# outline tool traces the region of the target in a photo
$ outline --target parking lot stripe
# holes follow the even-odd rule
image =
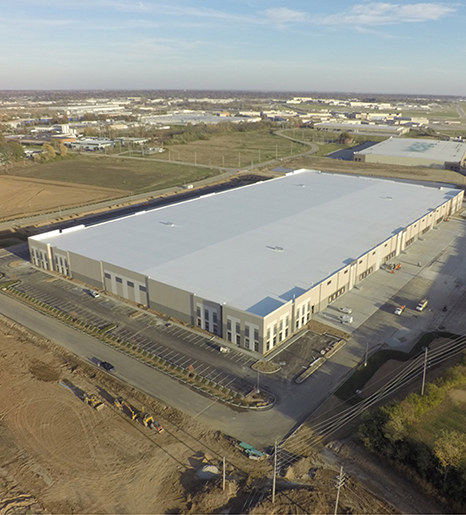
[[[184,330],[180,328],[177,328],[169,334],[173,335],[171,336],[176,336],[183,333]]]
[[[182,366],[183,366],[191,360],[191,358],[187,358],[184,356],[183,356],[177,361],[177,365]]]
[[[225,387],[229,387],[235,380],[235,378],[232,379],[232,380],[225,385]]]
[[[211,368],[210,366],[206,365],[205,364],[205,368],[200,368],[198,372],[199,375],[201,375],[205,376],[205,372]]]
[[[212,379],[214,381],[216,381],[218,377],[222,375],[222,373],[220,372],[216,374]]]

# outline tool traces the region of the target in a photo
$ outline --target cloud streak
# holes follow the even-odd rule
[[[420,3],[407,5],[379,2],[375,3],[359,4],[353,6],[349,11],[326,16],[318,17],[315,21],[323,25],[346,25],[363,26],[386,25],[405,23],[416,23],[439,20],[455,12],[456,8],[440,3]]]

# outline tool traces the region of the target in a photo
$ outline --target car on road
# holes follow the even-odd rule
[[[421,300],[420,300],[415,309],[418,311],[422,311],[427,305],[428,303],[428,299],[424,298]]]
[[[340,306],[339,311],[344,313],[346,314],[350,314],[352,313],[352,309],[348,307],[343,306],[345,307],[341,307]]]
[[[403,305],[401,306],[396,307],[395,312],[394,310],[394,314],[399,315],[401,315],[403,312],[406,306]]]
[[[109,372],[109,371],[114,370],[114,366],[110,363],[106,361],[100,361],[99,363],[99,367],[100,367]]]
[[[89,295],[94,298],[96,298],[100,296],[99,292],[98,292],[94,290],[89,290]]]

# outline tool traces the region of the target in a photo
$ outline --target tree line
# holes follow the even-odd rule
[[[421,418],[441,404],[450,390],[455,387],[466,385],[466,355],[463,355],[460,364],[449,369],[439,378],[427,385],[425,395],[412,394],[401,401],[392,402],[374,412],[364,412],[362,424],[358,427],[358,437],[367,449],[399,464],[422,479],[456,511],[463,511],[466,504],[466,428],[451,427],[440,430],[432,442],[418,435],[417,429]]]
[[[19,143],[15,142],[8,141],[2,133],[0,133],[0,165],[6,165],[15,162],[19,161],[25,157],[24,151],[22,147]]]

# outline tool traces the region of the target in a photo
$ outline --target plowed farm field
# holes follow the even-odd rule
[[[53,181],[9,176],[0,176],[0,203],[1,207],[0,220],[6,220],[17,217],[38,214],[74,206],[84,205],[117,197],[130,193],[124,190]]]

